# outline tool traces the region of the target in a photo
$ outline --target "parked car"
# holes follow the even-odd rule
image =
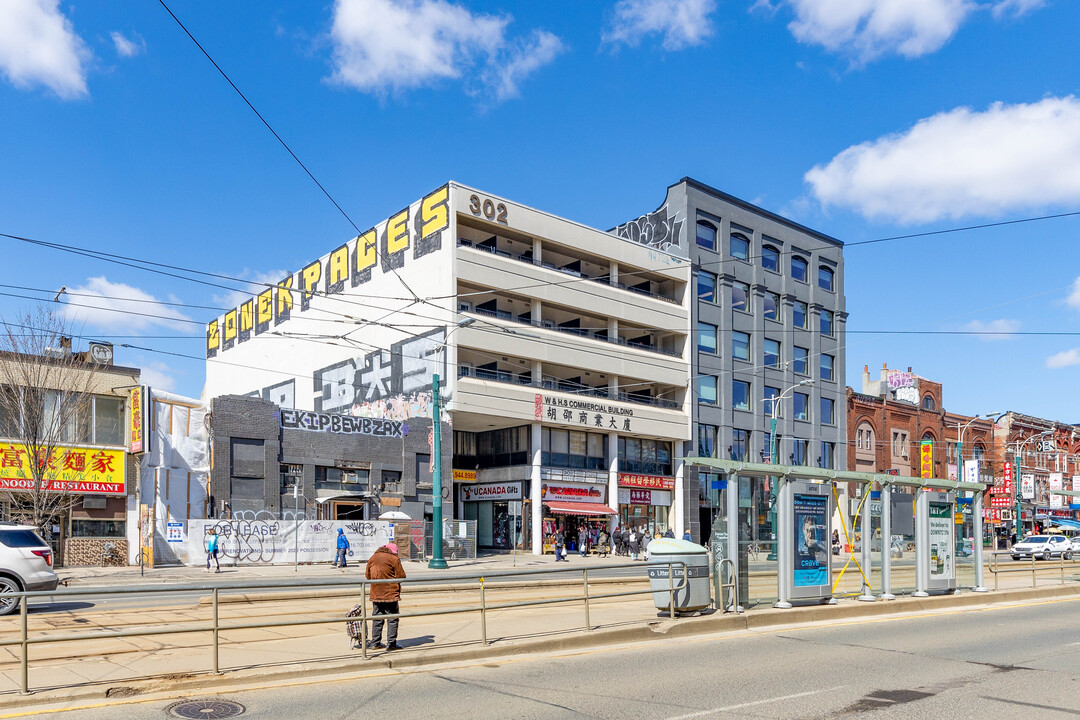
[[[1062,535],[1037,535],[1026,537],[1020,542],[1013,546],[1011,553],[1013,560],[1018,560],[1025,557],[1033,557],[1048,560],[1055,556],[1063,556],[1067,561],[1072,558],[1073,549],[1070,540]]]
[[[19,608],[19,599],[6,595],[10,593],[54,590],[58,585],[58,578],[53,568],[52,548],[37,534],[35,527],[10,523],[0,523],[0,615],[9,615]]]

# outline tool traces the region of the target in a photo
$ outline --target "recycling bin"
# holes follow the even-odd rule
[[[653,539],[648,545],[649,559],[647,568],[655,606],[661,610],[670,610],[670,588],[674,585],[674,608],[676,613],[701,610],[711,605],[709,579],[709,554],[705,547],[685,540],[670,538]],[[684,568],[682,564],[673,564],[670,568],[672,576],[669,581],[669,563],[685,563],[686,582],[684,587],[679,587],[683,582]]]

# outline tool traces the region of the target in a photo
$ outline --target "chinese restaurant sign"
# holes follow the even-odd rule
[[[31,463],[36,462],[41,466],[47,465],[47,469],[42,473],[46,491],[122,495],[126,493],[125,483],[126,471],[124,450],[61,446],[56,447],[49,458],[33,458],[23,444],[0,443],[0,489],[12,491],[28,491],[35,488]]]

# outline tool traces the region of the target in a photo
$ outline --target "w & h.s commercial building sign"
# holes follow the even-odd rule
[[[210,358],[289,320],[295,311],[304,312],[309,309],[311,298],[318,294],[334,295],[344,292],[346,285],[355,288],[369,282],[378,268],[385,274],[405,266],[410,249],[412,258],[417,259],[442,248],[442,234],[450,225],[449,198],[449,184],[438,189],[326,255],[257,294],[223,316],[208,323],[206,334],[206,357]]]

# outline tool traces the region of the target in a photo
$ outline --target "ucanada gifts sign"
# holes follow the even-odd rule
[[[125,495],[126,455],[125,450],[57,445],[47,457],[43,453],[33,456],[23,444],[0,443],[0,489],[16,492],[23,491],[33,491],[35,487],[34,467],[40,468],[45,490],[49,492]]]

